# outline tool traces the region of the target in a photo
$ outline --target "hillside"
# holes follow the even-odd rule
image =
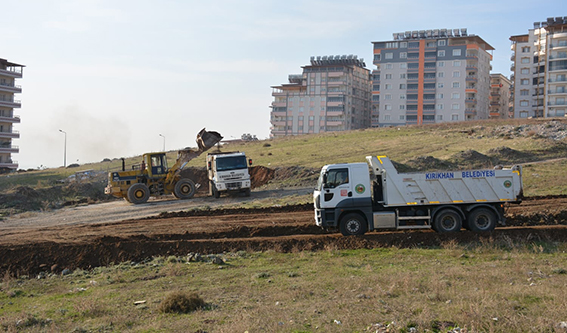
[[[325,164],[363,161],[366,155],[387,155],[396,163],[400,171],[407,172],[429,170],[491,168],[496,165],[524,164],[524,183],[527,195],[567,194],[567,177],[562,171],[567,169],[567,119],[539,120],[532,119],[520,120],[515,119],[383,128],[299,136],[223,145],[221,151],[245,151],[257,166],[268,168],[274,172],[262,173],[262,181],[256,182],[256,187],[269,187],[312,186],[316,179],[318,171]],[[28,210],[47,210],[63,206],[112,200],[103,194],[107,171],[120,169],[121,162],[118,157],[104,162],[86,164],[73,168],[61,168],[22,172],[0,176],[0,217]],[[204,182],[205,157],[201,156],[187,164],[197,181]],[[80,182],[69,181],[77,171],[93,169],[99,175]],[[140,162],[140,156],[126,158],[126,166]],[[171,165],[176,157],[176,150],[167,153]]]

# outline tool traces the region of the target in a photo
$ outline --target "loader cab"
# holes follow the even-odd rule
[[[145,165],[147,169],[147,173],[149,177],[161,177],[165,175],[168,171],[166,153],[154,153],[152,154],[145,154],[144,159]]]

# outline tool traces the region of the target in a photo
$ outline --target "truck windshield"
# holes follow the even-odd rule
[[[246,169],[247,167],[246,157],[244,156],[232,156],[230,157],[217,157],[216,160],[216,167],[217,171],[226,171],[240,169]]]

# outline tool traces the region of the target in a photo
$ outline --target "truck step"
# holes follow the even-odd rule
[[[414,225],[410,226],[398,226],[397,229],[429,229],[432,227],[429,225]]]
[[[429,216],[398,216],[398,220],[429,220],[432,218]]]

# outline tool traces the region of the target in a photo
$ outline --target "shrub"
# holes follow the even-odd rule
[[[199,309],[204,307],[205,303],[203,299],[195,293],[187,294],[186,293],[177,291],[170,294],[160,303],[159,307],[159,311],[165,313],[188,313]]]

